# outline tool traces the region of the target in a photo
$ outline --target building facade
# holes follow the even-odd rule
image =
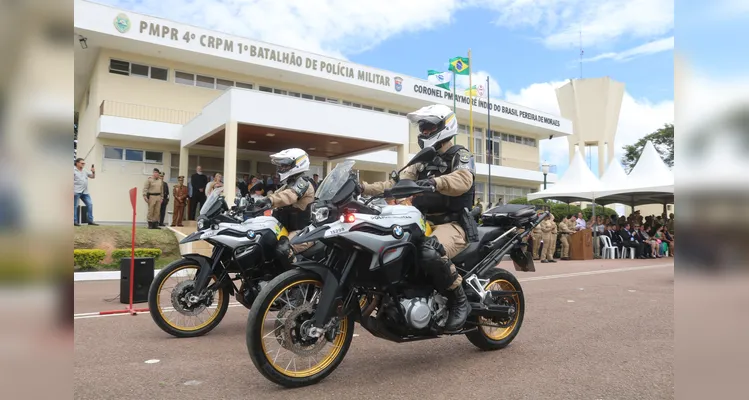
[[[128,192],[133,186],[139,189],[154,167],[164,171],[170,184],[180,175],[190,176],[199,164],[207,174],[222,172],[225,184],[241,179],[242,175],[270,175],[275,172],[268,155],[286,148],[299,146],[310,154],[313,172],[323,176],[341,160],[354,159],[362,181],[386,180],[387,173],[403,164],[419,150],[416,130],[405,118],[406,113],[428,104],[439,103],[453,106],[452,94],[421,79],[196,27],[81,0],[75,0],[75,39],[85,38],[85,45],[75,44],[75,100],[78,123],[77,156],[96,166],[97,178],[89,183],[98,222],[124,222],[132,218]],[[456,98],[460,132],[456,142],[470,148],[476,159],[477,198],[493,203],[506,202],[539,189],[542,180],[539,141],[572,134],[572,124],[568,119],[500,101],[473,100],[474,139],[472,144],[468,130],[470,99],[460,95]],[[145,221],[145,202],[137,203],[139,222]],[[486,128],[487,108],[491,108],[491,141]],[[489,171],[491,162],[491,198],[488,194]],[[547,181],[553,183],[557,176],[550,174]],[[490,140],[493,154],[487,154]]]

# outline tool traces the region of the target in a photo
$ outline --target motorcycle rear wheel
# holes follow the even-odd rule
[[[268,283],[255,301],[248,317],[246,333],[246,344],[251,360],[260,373],[267,379],[284,387],[293,388],[316,384],[335,370],[344,358],[351,344],[354,330],[354,320],[350,315],[339,320],[332,339],[326,334],[317,339],[306,337],[304,331],[309,328],[316,309],[315,299],[324,284],[317,274],[299,269],[294,269],[283,273]],[[289,306],[282,307],[274,316],[270,306],[282,300]],[[332,344],[330,354],[320,354],[327,344]],[[286,358],[279,360],[281,355],[289,355],[293,357],[287,362]],[[271,346],[277,344],[282,347],[274,351]]]
[[[482,317],[472,318],[472,321],[481,324],[503,325],[502,328],[483,326],[478,326],[478,330],[470,331],[465,334],[469,341],[481,350],[496,350],[501,349],[509,345],[518,334],[523,321],[525,310],[525,303],[522,289],[516,277],[511,273],[503,269],[497,268],[491,275],[488,283],[485,288],[487,290],[500,290],[517,291],[518,293],[508,298],[504,299],[509,305],[513,305],[516,309],[516,313],[513,317],[506,321],[496,321]]]
[[[188,259],[182,259],[174,262],[161,269],[150,286],[148,298],[149,312],[156,325],[166,333],[179,338],[196,337],[204,335],[214,329],[222,320],[227,312],[230,294],[227,286],[217,291],[218,299],[211,304],[211,311],[207,319],[196,325],[191,326],[167,319],[167,315],[171,315],[175,312],[182,314],[183,320],[188,317],[176,307],[163,307],[162,292],[166,282],[171,278],[176,276],[178,272],[190,269],[196,269],[195,276],[198,274],[200,267],[196,262]],[[179,283],[182,284],[189,285],[189,279]],[[215,282],[215,274],[209,283]]]

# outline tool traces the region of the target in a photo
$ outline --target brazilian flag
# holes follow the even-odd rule
[[[449,60],[449,66],[450,64],[449,70],[453,72],[458,75],[469,75],[469,59],[465,57],[456,57]]]

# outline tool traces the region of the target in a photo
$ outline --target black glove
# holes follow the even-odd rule
[[[423,187],[430,187],[432,192],[436,191],[436,183],[434,179],[432,178],[429,178],[425,179],[416,181],[416,185]]]
[[[264,208],[271,205],[271,203],[272,203],[270,199],[266,197],[264,197],[255,201],[255,206],[258,208]]]

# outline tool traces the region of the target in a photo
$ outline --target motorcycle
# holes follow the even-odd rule
[[[434,289],[421,267],[418,250],[422,241],[431,234],[431,227],[419,210],[411,205],[373,205],[357,199],[359,185],[351,171],[354,161],[346,161],[337,165],[320,185],[312,211],[313,223],[293,239],[291,243],[322,242],[326,245],[326,254],[323,260],[297,262],[294,269],[278,275],[264,287],[249,314],[247,323],[246,344],[252,362],[262,375],[274,383],[287,387],[299,387],[317,383],[333,372],[342,361],[351,345],[355,322],[377,337],[398,343],[437,338],[445,335],[464,334],[472,344],[483,350],[497,350],[505,347],[516,337],[523,321],[525,306],[522,288],[513,274],[496,266],[508,252],[517,271],[535,271],[532,256],[523,240],[547,214],[537,217],[534,208],[528,207],[500,215],[484,215],[487,223],[478,228],[479,239],[451,260],[464,278],[463,285],[469,301],[470,315],[462,330],[450,333],[443,331],[448,315],[446,298]],[[400,180],[381,197],[407,199],[432,189],[419,186],[413,181]],[[427,147],[416,155],[407,166],[432,160],[436,154],[435,149]],[[365,306],[360,308],[357,299],[366,296]]]
[[[213,246],[211,257],[194,253],[185,255],[160,270],[150,286],[148,300],[151,317],[159,328],[176,337],[195,337],[204,335],[216,327],[224,317],[228,307],[230,297],[234,296],[239,303],[249,309],[265,284],[278,274],[292,268],[288,232],[276,218],[262,215],[271,207],[256,208],[251,198],[242,198],[238,204],[229,209],[223,195],[223,188],[217,188],[211,193],[202,207],[197,222],[197,230],[179,242],[183,244],[204,240]],[[319,243],[296,256],[311,260],[318,259],[324,245]],[[235,281],[241,282],[237,288]]]

